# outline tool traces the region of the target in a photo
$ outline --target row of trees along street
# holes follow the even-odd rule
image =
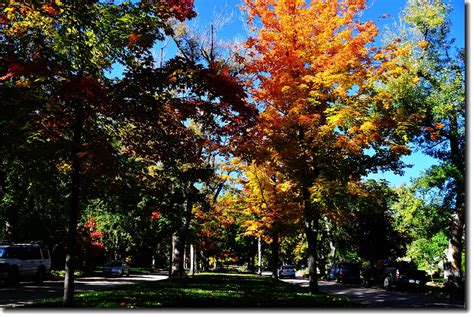
[[[192,29],[185,22],[196,16],[193,0],[93,1],[9,1],[0,3],[0,238],[15,241],[41,240],[51,248],[56,269],[65,267],[64,306],[74,306],[74,271],[92,269],[109,258],[124,258],[134,266],[168,268],[171,276],[177,279],[220,263],[244,264],[255,271],[263,245],[263,262],[269,264],[275,278],[277,265],[285,263],[307,266],[311,294],[318,291],[317,273],[324,275],[328,263],[340,258],[367,263],[388,257],[411,257],[421,269],[429,269],[444,261],[447,286],[463,289],[465,237],[465,52],[453,46],[450,36],[449,7],[443,0],[408,0],[399,26],[385,31],[383,44],[375,41],[380,31],[373,22],[360,20],[366,0],[302,1],[244,0],[242,9],[247,18],[249,37],[242,43],[226,43],[217,37],[222,18],[202,33]],[[370,174],[382,171],[404,172],[403,158],[415,148],[439,161],[410,184],[392,188],[387,182],[368,179]],[[157,49],[171,43],[178,49],[170,59],[155,55]]]

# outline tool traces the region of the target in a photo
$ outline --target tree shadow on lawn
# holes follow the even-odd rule
[[[76,295],[77,306],[87,308],[157,308],[161,307],[174,308],[247,308],[265,307],[294,308],[346,308],[361,307],[361,305],[353,303],[345,297],[321,294],[311,295],[301,287],[257,275],[229,274],[209,274],[205,273],[182,279],[170,279],[156,282],[152,282],[106,291],[94,291]],[[44,301],[28,307],[60,307],[61,301]]]

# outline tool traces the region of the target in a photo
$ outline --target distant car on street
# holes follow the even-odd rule
[[[413,262],[399,261],[384,261],[382,260],[377,262],[374,266],[367,268],[363,273],[363,285],[367,287],[374,285],[381,285],[386,290],[399,287],[421,287],[425,285],[428,279],[426,271],[421,270],[417,270],[416,266]]]
[[[105,276],[114,277],[129,276],[129,271],[130,269],[128,265],[122,260],[114,260],[107,264],[103,269],[103,273]]]
[[[338,262],[332,267],[330,269],[327,276],[327,280],[335,280],[339,283],[361,283],[360,272],[360,266],[358,263],[348,262]]]
[[[282,265],[278,271],[278,274],[279,278],[283,278],[287,277],[291,278],[295,278],[296,272],[293,266],[287,265]]]

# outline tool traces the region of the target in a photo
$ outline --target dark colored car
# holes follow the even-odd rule
[[[335,280],[339,283],[360,283],[361,280],[360,275],[360,266],[358,263],[348,262],[340,262],[331,267],[328,273],[327,280]]]
[[[114,260],[107,264],[103,269],[103,274],[106,276],[114,277],[121,276],[125,276],[123,275],[129,276],[129,266],[122,260]]]
[[[421,287],[425,285],[428,279],[426,271],[421,270],[417,270],[416,266],[413,262],[399,261],[379,261],[372,266],[366,269],[363,273],[363,285],[367,287],[374,285],[380,285],[387,290],[394,288],[407,287]]]

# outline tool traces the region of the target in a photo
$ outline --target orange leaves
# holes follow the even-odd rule
[[[54,16],[59,14],[60,13],[58,5],[54,2],[50,2],[42,5],[42,10],[50,15]]]
[[[425,40],[420,40],[422,41],[418,41],[418,43],[417,43],[420,48],[422,49],[426,49],[428,45],[428,42]]]
[[[141,34],[140,32],[136,31],[132,31],[128,37],[128,41],[129,41],[128,47],[131,48],[136,45],[145,48],[150,48],[153,44],[154,39],[152,35],[148,34]]]
[[[366,77],[370,51],[364,46],[373,40],[378,31],[373,22],[358,22],[353,19],[365,5],[365,1],[310,1],[296,1],[246,0],[250,25],[256,18],[260,19],[263,25],[255,38],[250,38],[246,43],[247,47],[254,49],[257,53],[254,59],[247,63],[247,69],[252,72],[261,73],[263,77],[255,96],[257,101],[279,103],[282,112],[287,112],[293,105],[307,102],[308,97],[316,96],[320,99],[332,99],[331,93],[345,98],[354,83],[362,83]]]
[[[429,138],[430,140],[435,142],[439,140],[443,132],[443,130],[445,126],[443,123],[434,123],[433,125],[428,127],[424,128],[424,132],[429,135]]]

